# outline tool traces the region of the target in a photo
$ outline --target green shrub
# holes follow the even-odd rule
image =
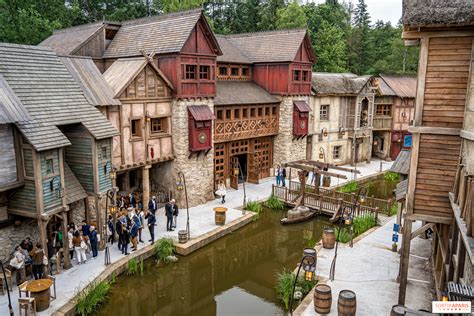
[[[277,283],[275,288],[276,290],[277,298],[281,300],[284,304],[285,310],[288,310],[291,297],[296,276],[289,270],[284,269],[283,271],[277,274]],[[302,277],[301,273],[296,283],[296,287],[300,289],[303,295],[303,297],[307,295],[316,284],[317,282],[316,280],[308,281],[304,279],[304,272]]]
[[[263,209],[261,204],[256,201],[248,201],[246,205],[246,210],[252,211],[252,212],[256,213],[256,217],[255,215],[254,220],[257,220],[260,216],[261,213]]]
[[[354,192],[358,189],[358,185],[356,181],[352,180],[350,181],[338,189],[337,191],[343,193],[350,193]]]
[[[384,180],[387,182],[399,182],[400,178],[400,175],[397,173],[390,171],[389,171],[384,174]]]
[[[350,241],[350,233],[348,229],[344,228],[335,228],[335,231],[336,241],[343,243],[346,243]]]
[[[277,210],[279,211],[284,209],[285,207],[283,202],[279,200],[276,196],[272,195],[271,196],[265,203],[265,206],[273,210]]]
[[[390,212],[390,216],[396,215],[398,211],[398,203],[394,202],[392,202]]]
[[[363,233],[373,227],[377,225],[377,220],[373,214],[366,214],[368,215],[359,216],[354,218],[353,220],[353,224],[354,234],[357,236]]]
[[[315,247],[317,243],[315,239],[311,238],[307,241],[307,247],[312,248],[314,248]]]
[[[116,283],[116,279],[117,279],[115,271],[113,271],[111,275],[111,279],[109,283],[111,285],[115,284]]]
[[[110,287],[110,283],[104,281],[97,283],[93,283],[86,288],[83,292],[79,294],[77,301],[76,308],[76,314],[82,316],[91,315],[97,308],[100,304],[106,300]]]
[[[161,238],[155,243],[154,248],[154,252],[156,259],[165,263],[169,262],[168,261],[168,257],[172,255],[175,251],[175,247],[172,239],[166,238]]]
[[[139,261],[138,260],[137,258],[131,258],[128,262],[126,274],[129,275],[135,275],[139,273],[141,274],[139,275],[143,275],[143,259]]]

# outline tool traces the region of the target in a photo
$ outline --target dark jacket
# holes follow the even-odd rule
[[[148,209],[154,214],[156,211],[158,206],[156,200],[155,201],[155,205],[153,205],[153,200],[150,200],[148,204]]]
[[[114,234],[115,229],[114,227],[113,220],[109,220],[108,223],[108,227],[111,233]]]
[[[96,243],[98,242],[97,237],[97,232],[98,231],[94,230],[90,233],[90,242],[92,243]]]
[[[90,226],[87,224],[83,224],[82,227],[82,231],[84,236],[89,236],[90,234]]]
[[[282,171],[282,177],[286,177],[286,168],[283,168]]]
[[[173,205],[170,203],[166,203],[165,208],[165,213],[166,217],[172,217],[173,215]]]
[[[122,224],[120,220],[117,220],[116,225],[116,230],[117,234],[121,235],[122,233],[122,226],[121,226]]]
[[[173,214],[174,216],[178,216],[179,212],[178,208],[176,204],[174,204],[173,207]]]
[[[130,200],[130,204],[131,204],[133,208],[136,208],[136,199],[134,195],[132,193],[132,196]]]
[[[124,229],[122,233],[123,235],[123,241],[124,241],[128,244],[130,241],[130,235],[127,229]]]
[[[147,222],[148,226],[152,226],[155,225],[156,221],[156,217],[151,213],[147,213],[147,215],[145,215],[145,217],[147,220]]]
[[[132,227],[130,231],[130,235],[133,237],[136,237],[138,234],[138,225],[136,222]]]

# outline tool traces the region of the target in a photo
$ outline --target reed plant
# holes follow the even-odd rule
[[[343,243],[345,243],[349,242],[351,238],[350,235],[349,230],[345,228],[335,228],[335,233],[336,241]]]
[[[154,246],[154,250],[155,258],[160,261],[166,263],[168,263],[168,257],[174,254],[175,252],[175,247],[172,239],[168,238],[161,238],[156,242]]]
[[[285,207],[283,202],[279,200],[276,196],[272,195],[271,195],[269,199],[265,202],[265,206],[273,210],[278,210],[276,211],[284,210]]]
[[[358,184],[356,181],[352,180],[350,181],[344,185],[340,187],[337,191],[343,193],[350,193],[355,192],[358,188]]]
[[[277,297],[284,305],[285,310],[288,310],[296,275],[290,270],[284,269],[283,271],[277,274],[277,282],[275,288]],[[307,295],[316,284],[317,280],[307,281],[304,277],[300,276],[296,282],[296,286],[302,293],[303,297]]]
[[[128,262],[126,274],[129,275],[136,275],[138,274],[143,275],[144,267],[143,259],[140,260],[140,261],[136,258],[131,258]]]
[[[353,227],[355,236],[357,236],[363,233],[373,227],[377,225],[377,220],[373,214],[368,214],[360,216],[354,218],[353,221]]]
[[[253,219],[254,221],[258,219],[263,209],[262,204],[256,201],[248,201],[246,205],[245,209],[253,212],[256,213],[256,214]]]
[[[391,182],[389,183],[395,182],[399,182],[400,180],[400,175],[397,173],[390,171],[389,171],[384,174],[384,180],[387,182]]]
[[[93,283],[86,288],[82,293],[80,293],[76,303],[76,314],[82,316],[92,315],[96,310],[100,304],[104,302],[107,298],[110,287],[110,283],[106,281],[104,281],[97,283]]]

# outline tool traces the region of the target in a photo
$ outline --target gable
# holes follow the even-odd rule
[[[210,32],[205,24],[201,18],[198,22],[194,27],[191,33],[182,48],[181,53],[189,53],[208,54],[213,55],[218,54],[219,50],[216,39],[211,38],[213,37],[212,32]]]
[[[148,64],[147,64],[128,85],[123,91],[120,95],[119,99],[127,99],[166,98],[171,96],[172,92],[163,78]]]
[[[299,47],[294,60],[296,62],[305,62],[314,63],[316,60],[311,44],[307,36],[305,36],[300,46]]]

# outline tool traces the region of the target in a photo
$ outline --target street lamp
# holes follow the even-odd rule
[[[365,187],[360,187],[357,193],[356,202],[359,202],[357,203],[361,204],[365,203],[367,196],[367,188]]]
[[[6,275],[5,269],[2,261],[0,259],[0,264],[2,271],[4,280],[5,280],[6,285],[6,289],[8,297],[8,304],[9,312],[10,316],[14,316],[14,313],[11,301],[10,292],[8,281]]]
[[[190,239],[190,235],[189,216],[189,211],[188,200],[186,183],[185,176],[183,172],[179,171],[178,174],[178,180],[176,183],[176,188],[179,192],[180,191],[184,190],[185,196],[186,205],[187,213],[187,221],[186,228],[188,241]]]
[[[117,189],[115,185],[116,175],[116,171],[112,166],[112,162],[108,161],[104,169],[106,171],[109,164],[111,168],[109,173],[109,177],[112,183],[112,189],[109,189],[106,194],[106,202],[105,219],[103,227],[105,244],[105,255],[104,264],[108,266],[111,262],[107,236],[108,214],[110,213],[113,217],[114,226],[115,228],[115,215],[118,209],[116,201],[116,193]],[[109,200],[113,201],[112,202],[112,206],[111,204],[109,208]],[[114,236],[111,237],[114,238]]]
[[[293,288],[292,293],[290,298],[289,311],[291,316],[293,312],[293,301],[295,294],[296,285],[299,275],[302,266],[305,273],[305,281],[312,281],[314,278],[314,274],[316,269],[317,255],[316,250],[312,248],[305,248],[303,252],[303,256],[300,262],[295,279],[293,284]]]
[[[242,179],[244,195],[243,199],[243,203],[242,214],[245,214],[246,210],[245,211],[246,205],[246,195],[245,180],[241,167],[240,163],[237,157],[234,157],[234,169],[233,171],[235,176],[239,177],[239,173],[241,175],[241,179]]]

